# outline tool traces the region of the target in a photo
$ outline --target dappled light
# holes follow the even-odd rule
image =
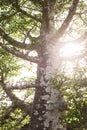
[[[14,87],[16,84],[22,85],[20,84],[25,84],[29,82],[31,82],[31,83],[35,81],[36,77],[37,69],[37,65],[32,63],[31,65],[29,62],[21,60],[19,60],[18,65],[21,66],[21,67],[17,75],[16,76],[14,75],[10,77],[10,85],[11,83]]]
[[[86,117],[87,109],[87,28],[87,4],[86,0],[23,0],[1,0],[0,3],[0,130],[87,130],[87,115]]]

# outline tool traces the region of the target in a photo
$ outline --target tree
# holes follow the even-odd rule
[[[37,64],[37,77],[36,81],[34,85],[28,84],[28,86],[35,87],[35,95],[34,99],[33,104],[29,104],[27,105],[13,95],[11,91],[7,89],[6,85],[3,80],[2,82],[1,80],[1,84],[13,102],[19,107],[29,114],[31,118],[30,123],[29,125],[26,125],[20,130],[65,130],[66,128],[61,122],[61,118],[62,118],[67,107],[66,103],[64,101],[59,89],[54,86],[53,80],[58,73],[60,73],[61,67],[61,63],[62,59],[59,54],[61,46],[65,44],[64,40],[67,38],[69,33],[74,34],[75,29],[78,29],[76,35],[80,38],[77,38],[71,41],[73,43],[77,42],[80,43],[86,40],[87,36],[87,33],[83,27],[80,29],[74,25],[78,24],[76,20],[82,21],[82,25],[85,26],[84,24],[86,21],[86,17],[84,13],[85,5],[86,5],[85,1],[81,0],[71,0],[73,1],[67,0],[63,1],[57,0],[42,0],[44,1],[36,0],[29,0],[24,1],[20,0],[21,1],[15,0],[16,1],[9,0],[5,0],[7,1],[2,0],[0,4],[1,10],[1,17],[0,37],[1,35],[0,45],[3,49],[16,56],[33,63]],[[30,53],[35,51],[37,54],[33,56]],[[80,31],[81,29],[81,33],[79,33]],[[73,58],[77,58],[76,56]],[[80,7],[82,6],[83,8]],[[20,107],[23,106],[25,107]]]

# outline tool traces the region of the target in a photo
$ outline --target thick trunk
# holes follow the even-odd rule
[[[35,97],[33,105],[33,109],[31,117],[30,129],[33,130],[65,130],[65,129],[61,123],[61,120],[59,120],[63,117],[64,113],[65,104],[63,98],[60,93],[60,92],[55,86],[52,82],[52,81],[59,72],[60,70],[61,62],[60,64],[59,53],[59,47],[53,42],[55,42],[59,39],[55,39],[54,33],[55,35],[56,31],[54,26],[55,26],[54,14],[55,14],[54,10],[55,6],[55,0],[50,0],[52,1],[46,0],[44,1],[43,10],[43,18],[41,28],[41,32],[40,30],[41,36],[40,34],[41,42],[41,49],[39,53],[40,62],[38,66],[38,73],[37,80],[38,86],[36,89]],[[53,39],[51,38],[54,37]]]
[[[54,43],[55,40],[55,42],[57,41],[54,36],[54,39],[50,41],[51,38],[54,34],[55,33],[55,29],[51,25],[52,28],[53,29],[47,32],[46,33],[46,29],[44,29],[45,26],[43,25],[41,29],[41,41],[42,45],[39,47],[41,47],[39,51],[39,57],[40,61],[38,65],[37,80],[38,87],[36,88],[35,97],[34,99],[32,112],[31,117],[30,125],[31,126],[27,125],[20,130],[66,130],[66,128],[62,125],[61,120],[61,119],[64,115],[64,110],[65,112],[66,105],[61,94],[59,89],[54,86],[53,82],[52,82],[56,75],[60,73],[61,65],[61,64],[59,56],[59,44]]]
[[[62,125],[60,119],[64,115],[64,111],[65,105],[62,97],[59,90],[58,90],[52,82],[52,79],[55,78],[56,75],[59,70],[60,62],[56,62],[60,60],[58,60],[58,52],[55,51],[58,51],[57,47],[55,47],[51,45],[47,46],[42,53],[41,60],[41,62],[39,66],[38,75],[38,80],[39,78],[38,84],[38,88],[36,90],[35,98],[33,108],[33,112],[31,118],[31,130],[65,130],[65,129]]]

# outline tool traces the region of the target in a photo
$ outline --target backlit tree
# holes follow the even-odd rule
[[[31,119],[30,120],[30,124],[23,127],[22,130],[66,130],[66,127],[61,123],[61,119],[64,115],[64,113],[67,107],[66,103],[64,101],[59,89],[54,86],[53,80],[57,74],[58,75],[61,71],[61,64],[63,59],[61,58],[60,53],[60,48],[65,44],[67,39],[72,36],[70,39],[73,44],[76,42],[80,43],[86,40],[87,36],[87,32],[85,32],[86,18],[85,8],[86,4],[84,0],[29,0],[1,0],[0,5],[0,11],[1,15],[0,17],[1,21],[0,26],[0,35],[1,39],[0,42],[0,46],[11,54],[33,63],[37,64],[37,78],[35,84],[31,85],[32,84],[28,84],[29,87],[35,87],[35,95],[33,103],[29,105],[27,105],[12,94],[12,91],[6,89],[6,87],[2,80],[1,79],[1,84],[5,90],[8,95],[14,103],[15,104],[23,110],[30,115]],[[72,59],[70,58],[70,56],[68,60]],[[77,58],[77,55],[76,57],[73,58]],[[33,54],[30,53],[33,52]]]

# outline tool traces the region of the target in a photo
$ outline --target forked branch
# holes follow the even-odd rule
[[[32,110],[32,103],[29,104],[24,102],[25,101],[21,100],[15,96],[12,92],[12,91],[7,89],[5,83],[1,82],[0,83],[0,84],[5,92],[6,92],[7,95],[10,99],[14,105],[14,107],[15,105],[17,109],[18,108],[25,112],[26,113],[30,115]]]
[[[18,48],[28,50],[36,50],[37,49],[37,45],[35,44],[28,44],[22,43],[18,41],[15,40],[6,33],[5,32],[4,30],[0,28],[0,36],[4,39],[11,45]]]
[[[58,38],[62,37],[62,36],[65,32],[69,25],[76,11],[77,5],[78,7],[79,0],[73,0],[72,4],[70,8],[67,16],[63,23],[59,29],[57,33]]]
[[[33,57],[35,56],[28,56],[28,54],[25,54],[19,51],[20,50],[15,50],[14,48],[10,47],[10,48],[2,43],[0,41],[0,46],[5,50],[12,54],[12,55],[16,55],[15,56],[23,59],[34,63],[38,63],[39,62],[39,58],[37,56]]]

